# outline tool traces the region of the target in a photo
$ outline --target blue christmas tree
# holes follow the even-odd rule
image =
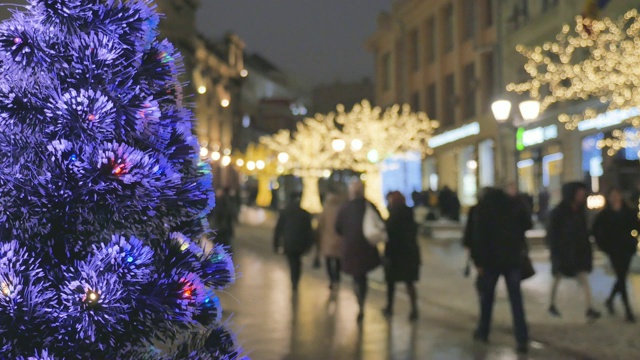
[[[222,246],[206,252],[198,245],[210,236],[205,218],[214,205],[210,168],[199,161],[198,141],[192,132],[194,117],[183,101],[179,76],[182,71],[180,55],[169,42],[157,40],[158,17],[150,0],[31,0],[28,6],[0,25],[0,359],[236,359],[241,356],[232,334],[225,329],[215,291],[224,288],[234,280],[234,268],[229,255]]]

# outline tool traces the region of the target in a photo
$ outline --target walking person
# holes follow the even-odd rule
[[[595,321],[600,317],[600,313],[593,309],[591,291],[588,277],[593,265],[593,252],[589,237],[585,208],[587,193],[586,184],[579,182],[572,182],[564,185],[562,189],[562,202],[550,213],[547,234],[547,241],[550,250],[553,280],[551,291],[550,305],[548,311],[553,316],[560,317],[561,315],[556,305],[557,291],[562,277],[576,277],[584,292],[586,308],[585,315],[588,321]]]
[[[274,239],[274,251],[277,253],[282,249],[287,258],[290,269],[292,292],[297,292],[299,281],[301,276],[302,256],[313,246],[313,232],[311,215],[305,210],[300,207],[301,197],[301,193],[295,193],[291,195],[290,201],[286,208],[280,214],[275,228]]]
[[[417,225],[414,220],[413,209],[406,205],[406,200],[402,193],[395,191],[388,194],[389,217],[386,223],[388,236],[389,239],[385,247],[384,259],[385,271],[385,278],[387,285],[387,305],[382,313],[387,317],[392,317],[396,282],[405,282],[411,305],[409,321],[414,321],[418,318],[417,295],[415,284],[419,279],[420,251],[417,241]]]
[[[481,309],[477,327],[474,333],[474,339],[483,342],[488,342],[495,298],[495,289],[500,276],[504,277],[510,302],[517,349],[518,353],[526,353],[528,349],[528,330],[526,320],[521,288],[523,256],[526,250],[525,233],[532,225],[529,214],[519,201],[511,197],[500,189],[488,189],[476,209],[473,220],[473,240],[470,244],[471,255],[478,273],[478,278]]]
[[[636,212],[625,204],[621,191],[617,188],[613,188],[608,192],[606,207],[596,216],[593,227],[593,233],[600,249],[607,254],[616,275],[616,281],[605,304],[609,314],[614,315],[614,299],[616,295],[620,294],[625,310],[627,322],[635,322],[635,317],[629,303],[626,283],[631,261],[637,250],[638,243],[637,238],[640,225]]]
[[[468,255],[467,261],[464,272],[465,277],[469,277],[471,273],[471,248],[475,240],[474,235],[476,231],[474,227],[477,221],[478,211],[477,212],[478,204],[477,204],[470,207],[469,209],[462,240],[462,244]],[[480,308],[481,308],[481,296],[480,277],[479,275],[474,279],[474,284],[477,295]],[[483,187],[477,194],[477,201],[478,203],[484,198],[484,194],[490,190],[490,188]]]
[[[329,192],[326,196],[323,211],[319,217],[317,230],[319,242],[319,248],[321,255],[325,258],[325,262],[330,284],[329,286],[330,290],[335,290],[340,282],[340,278],[341,264],[340,259],[342,255],[342,237],[336,233],[336,219],[339,211],[344,202],[343,197],[339,194],[334,192]]]
[[[336,224],[336,233],[342,237],[342,271],[353,277],[355,294],[359,305],[359,312],[356,320],[361,323],[364,317],[364,307],[367,291],[367,273],[374,269],[380,264],[380,257],[377,248],[368,242],[364,235],[363,228],[363,223],[366,207],[370,206],[375,210],[375,206],[365,199],[364,194],[364,185],[360,180],[355,180],[349,184],[349,195],[350,201],[343,205],[338,214]]]

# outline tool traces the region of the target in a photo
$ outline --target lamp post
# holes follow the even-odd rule
[[[503,127],[511,128],[514,126],[513,121],[509,121],[511,118],[512,103],[508,100],[500,99],[492,103],[491,108],[494,118],[498,124],[496,140],[500,159],[500,165],[498,173],[498,179],[502,181],[506,180],[507,168],[507,152],[505,148],[505,142],[500,134]],[[540,102],[536,100],[526,100],[519,103],[518,106],[521,117],[526,122],[534,121],[538,118],[540,111]],[[517,173],[514,179],[514,182],[517,178]]]

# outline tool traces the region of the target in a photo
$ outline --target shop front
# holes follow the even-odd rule
[[[584,180],[591,188],[593,193],[605,192],[613,186],[621,188],[629,197],[636,196],[640,182],[640,169],[638,165],[640,146],[638,130],[628,124],[627,120],[640,115],[640,109],[633,108],[626,110],[614,110],[603,113],[594,118],[585,120],[578,124],[578,130],[581,136],[581,168]],[[618,149],[605,146],[613,138],[624,139],[624,147]]]
[[[518,187],[520,192],[528,195],[532,200],[535,209],[544,211],[548,208],[560,202],[562,185],[563,181],[562,176],[564,156],[562,147],[558,139],[558,124],[552,124],[528,129],[518,128],[516,134],[517,161]],[[541,205],[546,209],[540,209]]]
[[[431,190],[441,189],[447,187],[456,192],[462,207],[468,207],[476,204],[478,189],[487,186],[493,186],[495,182],[495,169],[494,164],[495,152],[493,139],[483,139],[479,122],[473,122],[435,136],[430,139],[429,145],[434,151],[433,155],[426,160],[423,175],[423,183]]]

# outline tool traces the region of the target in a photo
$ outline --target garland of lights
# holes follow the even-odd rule
[[[525,69],[531,78],[523,83],[510,83],[506,89],[521,94],[527,92],[533,98],[541,100],[542,111],[555,103],[596,99],[607,106],[607,111],[633,111],[640,106],[640,74],[637,70],[640,66],[640,16],[636,9],[631,9],[616,20],[606,18],[599,20],[577,16],[575,28],[565,24],[554,42],[546,42],[540,46],[530,48],[520,44],[515,49],[527,58]],[[608,147],[610,155],[623,148],[638,144],[638,136],[616,130],[612,139],[603,140],[598,143],[599,148]],[[576,129],[581,121],[594,118],[599,114],[597,109],[589,107],[581,114],[562,114],[557,118],[570,130]],[[626,120],[636,128],[640,127],[640,117],[633,116]]]

